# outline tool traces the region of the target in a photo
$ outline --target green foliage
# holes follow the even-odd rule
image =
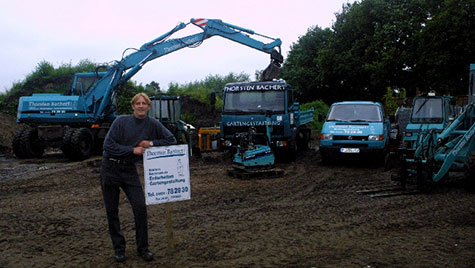
[[[45,61],[40,62],[32,73],[26,76],[24,80],[18,83],[14,83],[11,89],[0,95],[3,96],[0,102],[0,111],[12,115],[16,115],[17,108],[19,97],[24,96],[28,96],[34,93],[54,93],[69,94],[75,73],[84,72],[91,72],[95,70],[96,65],[88,60],[82,60],[77,66],[73,66],[70,64],[63,64],[56,68],[51,64]]]
[[[344,6],[342,12],[336,14],[336,20],[331,28],[323,29],[312,27],[293,44],[283,67],[282,77],[293,85],[302,101],[320,99],[330,104],[336,101],[349,100],[381,100],[385,94],[385,88],[405,88],[410,96],[414,96],[418,90],[425,93],[435,89],[439,94],[456,95],[466,95],[468,65],[474,61],[475,47],[475,0],[433,0],[429,1],[417,0],[362,0]]]
[[[406,93],[406,89],[404,88],[400,89],[398,89],[397,97],[398,96],[400,98],[405,98],[407,97]]]
[[[242,73],[237,75],[233,73],[230,73],[224,77],[219,75],[211,75],[207,76],[204,80],[188,83],[189,84],[180,85],[176,83],[170,83],[168,88],[167,94],[172,95],[186,95],[201,102],[206,104],[211,105],[210,100],[210,96],[212,92],[216,92],[216,102],[215,104],[216,110],[220,110],[222,106],[222,98],[221,93],[224,87],[228,83],[249,81],[249,75]]]
[[[321,70],[317,64],[318,55],[325,49],[332,36],[330,29],[322,29],[318,27],[311,27],[304,36],[301,36],[297,42],[292,44],[289,54],[282,68],[281,77],[296,89],[296,95],[302,102],[306,102],[314,100],[316,95],[324,96],[328,94],[330,89],[323,79],[316,77],[316,75],[322,75]]]
[[[392,89],[388,87],[386,93],[383,97],[382,99],[385,115],[388,116],[396,113],[396,112],[398,108],[398,104],[396,99],[402,99],[406,98],[406,89],[402,88],[403,89]],[[396,93],[395,95],[394,97],[394,93]]]
[[[17,109],[19,97],[24,96],[28,96],[34,93],[54,93],[69,94],[75,73],[92,72],[96,70],[97,65],[87,60],[83,60],[78,65],[64,64],[56,68],[50,63],[43,61],[38,64],[33,72],[26,77],[25,80],[14,84],[12,88],[5,93],[0,95],[0,111],[8,114],[15,115]],[[185,85],[171,84],[168,94],[173,95],[187,95],[204,103],[210,104],[210,96],[211,92],[221,92],[225,84],[232,82],[249,81],[249,76],[245,74],[235,74],[231,73],[226,76],[212,75],[208,76],[204,80],[191,83]],[[129,114],[133,111],[130,104],[130,99],[136,94],[140,92],[144,92],[151,96],[162,94],[160,91],[160,86],[157,82],[153,81],[144,86],[140,85],[133,81],[129,81],[117,87],[118,97],[116,114]],[[222,106],[222,100],[218,93],[216,101],[216,111],[220,110]],[[197,121],[190,115],[184,115],[191,121]]]
[[[150,96],[156,95],[160,93],[160,87],[159,83],[155,82],[156,81],[151,81],[150,83],[145,86],[145,90],[152,92],[154,93]]]
[[[321,130],[327,114],[329,109],[329,106],[322,101],[321,100],[317,100],[312,102],[301,104],[301,110],[308,110],[312,108],[314,109],[314,120],[311,124],[311,128],[319,133]],[[318,120],[321,118],[323,120]]]
[[[54,73],[55,69],[53,65],[45,61],[43,61],[39,63],[36,68],[32,75],[33,76],[45,77],[49,77]]]
[[[222,110],[223,102],[222,98],[217,98],[216,101],[215,105],[215,109],[216,111],[220,111]]]
[[[396,111],[398,106],[396,101],[393,97],[393,91],[392,89],[388,87],[387,90],[387,91],[383,98],[383,104],[385,115],[389,116],[387,115],[395,114]]]
[[[133,111],[132,107],[130,103],[131,100],[133,96],[140,92],[143,92],[143,90],[138,89],[134,82],[130,81],[126,83],[121,85],[117,88],[118,92],[118,96],[119,96],[117,104],[117,114],[131,114]]]
[[[225,76],[215,75],[208,75],[204,80],[192,82],[182,85],[175,83],[170,83],[168,91],[169,94],[178,95],[185,94],[183,95],[188,95],[197,89],[202,88],[202,91],[210,93],[214,91],[215,92],[221,92],[224,87],[227,83],[236,82],[240,82],[249,81],[249,75],[242,73],[237,75],[233,73],[229,73],[229,74]]]
[[[196,116],[193,114],[185,112],[182,112],[181,119],[185,122],[192,125],[196,125],[197,119],[196,121]]]

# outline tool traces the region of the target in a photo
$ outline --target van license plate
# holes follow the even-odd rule
[[[360,149],[358,148],[341,148],[340,151],[342,153],[359,153],[360,151]]]

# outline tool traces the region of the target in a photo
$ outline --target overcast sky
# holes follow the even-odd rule
[[[22,0],[8,1],[4,0],[1,6],[0,17],[0,92],[4,92],[12,87],[13,83],[22,81],[43,60],[51,63],[56,67],[70,63],[74,66],[81,60],[87,59],[95,63],[107,63],[120,59],[125,48],[138,48],[143,44],[169,31],[180,22],[189,22],[191,18],[220,19],[225,22],[249,29],[264,35],[282,40],[282,51],[285,59],[292,44],[312,26],[330,27],[335,20],[335,13],[342,11],[342,5],[349,0],[280,0],[276,1],[254,0],[227,1],[223,0],[179,1],[137,0],[133,1],[117,0],[85,0],[81,1],[59,0]],[[253,80],[255,71],[264,69],[270,62],[270,55],[221,37],[216,36],[205,40],[198,48],[186,48],[158,58],[148,63],[131,79],[144,85],[152,81],[158,82],[163,90],[167,89],[170,82],[182,84],[201,80],[211,74],[227,75],[231,72],[249,74]],[[200,28],[189,24],[185,29],[170,37],[177,38],[200,32]],[[256,38],[267,43],[271,41]]]

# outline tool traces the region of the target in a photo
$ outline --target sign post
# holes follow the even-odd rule
[[[172,213],[171,204],[167,203],[165,204],[166,208],[166,226],[167,232],[168,248],[168,252],[171,254],[175,253],[174,252],[174,243],[173,232],[172,217]]]
[[[143,157],[144,163],[144,179],[146,204],[149,205],[173,202],[191,199],[191,191],[190,182],[188,145],[179,145],[155,147],[151,147],[146,150]],[[169,252],[173,253],[174,249],[172,220],[172,213],[170,204],[166,204],[166,222],[168,245]]]

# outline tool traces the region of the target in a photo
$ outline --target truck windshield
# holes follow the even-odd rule
[[[358,104],[345,104],[343,105],[336,105],[332,106],[328,116],[327,121],[365,122],[382,122],[382,117],[380,107],[376,105]]]
[[[264,111],[283,112],[285,105],[285,91],[271,91],[250,91],[228,92],[225,94],[224,107],[224,112],[260,112]]]
[[[438,98],[417,98],[414,102],[411,118],[412,123],[443,123],[443,114],[442,99]]]

